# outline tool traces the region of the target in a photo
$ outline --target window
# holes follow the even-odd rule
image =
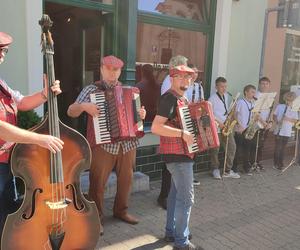
[[[300,35],[292,34],[287,34],[286,37],[286,42],[285,49],[283,66],[282,81],[282,85],[285,86],[300,85]]]
[[[162,83],[168,74],[168,64],[171,56],[182,55],[189,59],[188,63],[193,64],[199,71],[199,75],[197,81],[202,81],[204,78],[207,44],[207,39],[205,34],[198,32],[172,28],[162,26],[143,23],[138,23],[137,40],[137,52],[136,79],[141,92],[141,101],[147,110],[147,114],[146,121],[151,122],[156,112],[156,107],[158,99],[160,95],[160,90]],[[142,78],[142,70],[146,67],[147,79]],[[142,66],[146,64],[149,66]]]
[[[98,2],[106,4],[112,4],[113,0],[88,0],[94,2]]]
[[[161,14],[170,16],[177,17],[204,22],[208,22],[209,11],[210,5],[210,0],[150,0],[152,1],[146,0],[138,0],[138,6],[139,10],[151,12],[158,14]]]

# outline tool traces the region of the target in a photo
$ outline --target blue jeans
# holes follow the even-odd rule
[[[0,241],[3,228],[6,218],[9,213],[13,212],[12,209],[14,205],[14,187],[13,178],[11,173],[9,164],[4,163],[0,163]]]
[[[188,225],[192,206],[194,202],[193,174],[193,162],[174,162],[172,163],[167,163],[167,168],[171,174],[172,178],[171,183],[171,188],[168,196],[167,205],[167,215],[166,232],[166,236],[173,236],[175,240],[175,247],[183,247],[189,244],[189,240],[188,237],[190,233]]]

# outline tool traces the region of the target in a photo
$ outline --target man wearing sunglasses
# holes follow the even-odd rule
[[[16,127],[17,115],[17,111],[20,110],[25,111],[33,109],[39,106],[47,101],[47,88],[45,88],[40,92],[27,96],[23,96],[20,92],[13,90],[7,85],[5,81],[0,78],[0,234],[1,236],[3,227],[7,214],[11,212],[12,208],[14,193],[14,189],[13,178],[10,170],[9,163],[10,154],[14,143],[19,143],[34,144],[48,149],[54,153],[60,151],[63,146],[63,142],[58,138],[48,135],[39,134]],[[0,65],[4,62],[6,54],[8,53],[8,49],[13,40],[9,35],[3,32],[0,32]],[[56,94],[61,93],[58,80],[51,89]]]

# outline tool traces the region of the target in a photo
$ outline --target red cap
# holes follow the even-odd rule
[[[194,74],[196,72],[193,69],[185,65],[180,65],[178,66],[177,66],[173,68],[172,67],[169,71],[171,77],[175,75],[175,74],[184,73]]]
[[[102,65],[111,66],[117,68],[122,68],[124,64],[122,60],[112,55],[108,55],[110,56],[103,57],[101,63]]]
[[[4,47],[7,46],[12,43],[13,40],[11,36],[3,32],[0,32],[0,47]]]

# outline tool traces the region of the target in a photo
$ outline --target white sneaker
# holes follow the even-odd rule
[[[228,173],[225,172],[223,175],[223,177],[233,178],[237,179],[241,177],[240,176],[239,174],[234,172],[235,171],[230,170],[230,172]]]
[[[212,175],[213,173],[213,178],[217,179],[221,179],[220,170],[218,169],[214,169]]]

